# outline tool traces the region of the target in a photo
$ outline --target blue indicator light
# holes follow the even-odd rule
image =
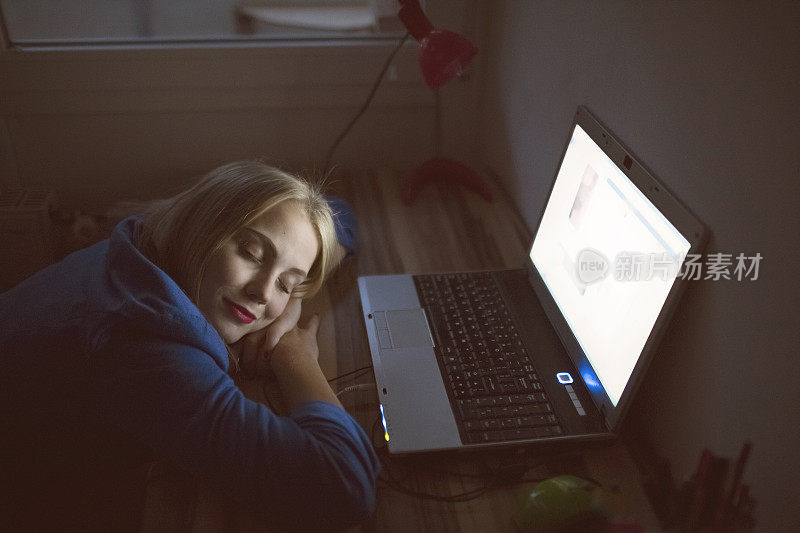
[[[595,388],[599,387],[599,383],[594,376],[587,372],[583,374],[583,377],[586,384],[591,388]]]
[[[388,430],[384,413],[384,410],[382,404],[379,404],[379,406],[381,414],[381,418],[385,433],[384,432],[384,437],[387,442],[389,441],[389,437]]]
[[[559,383],[564,384],[569,384],[573,383],[573,379],[571,375],[569,373],[565,372],[561,372],[556,374],[556,376]]]

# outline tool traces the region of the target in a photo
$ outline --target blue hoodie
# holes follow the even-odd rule
[[[282,418],[263,405],[246,399],[229,376],[227,349],[219,335],[177,284],[134,246],[141,221],[133,216],[118,225],[109,239],[67,257],[0,295],[0,420],[3,426],[0,465],[24,460],[49,472],[104,468],[108,465],[133,464],[152,451],[208,481],[236,499],[281,520],[313,526],[343,524],[365,518],[373,511],[379,463],[370,442],[356,421],[338,406],[320,401],[303,404]]]

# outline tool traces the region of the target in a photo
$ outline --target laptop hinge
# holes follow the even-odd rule
[[[606,429],[610,430],[610,427],[607,421],[606,406],[604,405],[600,405],[598,410],[601,418],[602,420],[602,424]]]

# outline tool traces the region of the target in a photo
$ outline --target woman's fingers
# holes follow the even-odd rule
[[[265,346],[266,352],[271,352],[284,334],[292,329],[296,326],[301,313],[301,300],[298,298],[291,298],[288,302],[283,312],[273,323],[268,326],[266,331]]]
[[[265,376],[271,373],[271,370],[269,360],[269,351],[265,348],[268,342],[267,337],[265,334],[263,341],[258,350],[255,360],[255,374],[258,376]]]
[[[255,374],[257,370],[258,361],[263,350],[264,336],[264,331],[261,330],[245,335],[239,342],[240,363],[244,371],[249,374]]]
[[[294,328],[285,334],[270,355],[270,363],[274,363],[275,358],[288,360],[297,359],[310,359],[316,361],[319,355],[317,336],[319,328],[320,318],[318,313],[303,320]]]
[[[319,356],[318,342],[317,339],[320,322],[320,318],[319,314],[315,314],[307,319],[302,329],[300,329],[300,333],[304,335],[304,342],[307,353],[311,354],[314,360],[318,360]]]
[[[232,346],[233,353],[238,356],[242,370],[248,375],[263,375],[269,371],[269,355],[284,335],[292,331],[297,327],[301,311],[301,302],[298,298],[289,301],[283,313],[270,325],[260,330],[247,334]],[[308,328],[311,322],[313,339],[315,340],[319,321],[318,317],[312,317],[312,322],[306,321],[304,330]]]

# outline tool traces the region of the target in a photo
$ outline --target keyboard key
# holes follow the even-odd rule
[[[487,377],[482,378],[483,384],[486,391],[492,394],[497,394],[503,391],[502,390],[499,385],[496,381],[494,377],[490,376],[485,376]]]
[[[499,396],[495,397],[492,397],[490,400],[492,406],[501,406],[508,405],[512,402],[510,402],[510,397],[508,396]]]
[[[512,440],[531,439],[538,437],[534,428],[515,428],[517,429],[505,430],[504,433],[504,440]]]
[[[520,406],[522,410],[521,415],[538,415],[545,414],[552,411],[549,404],[540,403],[542,404],[531,404]]]
[[[481,443],[536,438],[563,434],[549,403],[534,366],[511,319],[493,275],[489,272],[443,274],[414,277],[419,297],[424,304],[437,342],[436,351],[463,441],[469,443]]]
[[[500,421],[496,419],[489,419],[480,421],[480,424],[483,430],[497,430],[502,429],[502,425]]]

